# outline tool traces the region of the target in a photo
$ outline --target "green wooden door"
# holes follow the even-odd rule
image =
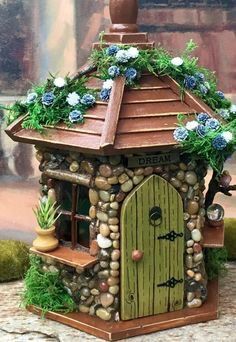
[[[183,308],[184,286],[184,269],[183,265],[184,243],[184,232],[183,209],[182,199],[174,187],[157,175],[152,175],[139,185],[128,195],[123,204],[121,214],[121,232],[122,236],[121,255],[121,319],[126,320],[151,315],[177,310]],[[150,220],[150,215],[155,211],[154,207],[161,209],[161,213],[162,219]],[[132,261],[132,253],[135,249],[143,252],[143,256],[141,260],[137,261]]]

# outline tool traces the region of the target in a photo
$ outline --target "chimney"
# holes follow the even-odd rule
[[[108,33],[103,34],[103,39],[104,45],[117,44],[126,44],[135,45],[142,49],[146,49],[154,47],[154,42],[149,42],[147,33],[139,33],[138,30],[137,20],[138,14],[138,0],[110,0],[109,7],[111,20],[111,24]],[[100,48],[101,46],[98,42],[93,45],[94,48]]]
[[[134,33],[138,32],[137,20],[138,12],[138,0],[110,0],[109,8],[110,12],[111,21],[110,32],[130,33]]]

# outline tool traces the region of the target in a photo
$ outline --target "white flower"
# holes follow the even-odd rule
[[[186,129],[190,131],[192,131],[196,130],[196,129],[199,125],[199,123],[195,120],[191,121],[190,121],[186,123]]]
[[[114,81],[111,79],[106,80],[103,84],[103,89],[108,89],[108,90],[112,89],[112,88]]]
[[[224,131],[221,135],[225,140],[228,144],[231,140],[232,142],[233,136],[233,134],[231,132],[227,131],[225,133]]]
[[[139,51],[138,49],[134,47],[130,47],[127,51],[128,57],[131,58],[135,59],[136,58],[139,56]]]
[[[172,65],[177,66],[181,66],[183,63],[184,62],[182,58],[178,57],[176,57],[171,60]]]
[[[230,112],[232,113],[236,113],[236,105],[234,104],[232,104],[230,108]]]
[[[61,88],[65,86],[66,84],[66,82],[64,78],[60,77],[56,78],[55,77],[54,84],[55,86],[59,88]]]
[[[75,92],[71,92],[73,93],[69,93],[66,100],[67,101],[69,105],[74,106],[78,104],[80,100],[80,96]]]
[[[230,112],[226,109],[221,109],[217,110],[217,112],[222,118],[227,119],[230,117]]]
[[[127,50],[120,50],[116,53],[115,57],[118,62],[122,63],[126,63],[128,62],[130,58],[127,52]]]

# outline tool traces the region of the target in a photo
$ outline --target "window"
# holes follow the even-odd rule
[[[57,229],[59,239],[67,242],[71,242],[71,248],[74,249],[76,248],[84,250],[89,248],[90,236],[89,231],[89,227],[91,220],[88,214],[89,213],[90,203],[88,193],[89,189],[86,187],[71,183],[63,181],[57,181],[55,186],[57,194],[58,201],[60,205],[60,210],[61,214],[60,218],[58,222]]]

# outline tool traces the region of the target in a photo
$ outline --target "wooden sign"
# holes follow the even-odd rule
[[[139,167],[156,166],[165,164],[169,164],[179,162],[179,153],[177,152],[168,152],[170,153],[166,153],[151,155],[137,156],[128,158],[128,168],[131,167]]]

